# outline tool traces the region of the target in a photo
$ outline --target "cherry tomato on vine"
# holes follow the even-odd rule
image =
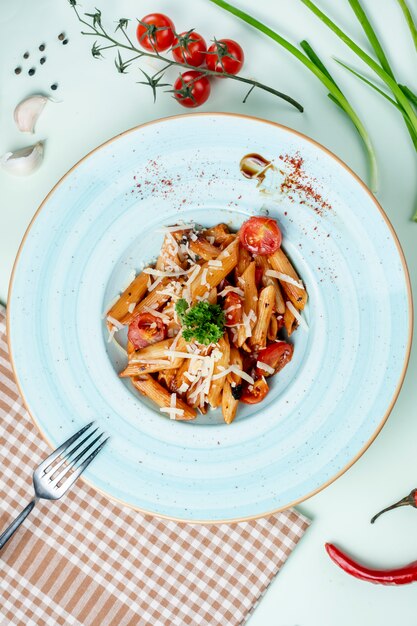
[[[265,348],[259,351],[257,360],[268,365],[274,369],[276,374],[291,361],[293,354],[293,345],[283,341],[281,342],[276,342],[272,343]],[[261,367],[257,367],[256,374],[259,376],[269,376]]]
[[[142,18],[139,22],[136,33],[139,44],[144,48],[151,51],[155,51],[159,52],[164,51],[170,48],[175,38],[175,28],[171,19],[166,15],[158,13],[152,13]]]
[[[217,40],[209,47],[206,57],[206,61],[208,69],[221,73],[225,72],[234,75],[238,74],[242,67],[244,62],[244,53],[242,48],[236,41],[229,39],[223,39]]]
[[[190,108],[197,107],[206,102],[210,94],[211,88],[208,78],[199,72],[193,70],[189,70],[178,77],[174,84],[174,97],[181,105]]]
[[[243,247],[247,249],[251,253],[263,256],[272,254],[280,247],[282,239],[281,232],[275,220],[267,217],[250,217],[242,226],[240,230],[240,241]]]
[[[243,403],[250,404],[255,404],[261,402],[266,396],[269,391],[269,387],[264,377],[257,379],[254,384],[247,384],[243,389],[240,399]]]
[[[166,327],[160,318],[148,313],[143,313],[136,316],[129,325],[128,334],[129,341],[134,345],[135,349],[140,349],[145,347],[148,345],[161,341],[166,338],[167,331]]]
[[[202,65],[205,61],[207,49],[206,43],[203,37],[196,32],[192,31],[180,33],[174,40],[172,47],[172,55],[175,60],[180,63],[186,63],[195,67]]]

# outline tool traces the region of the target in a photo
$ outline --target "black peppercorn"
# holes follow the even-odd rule
[[[63,46],[64,45],[68,44],[68,39],[64,39],[62,42]]]
[[[34,75],[36,70],[34,69],[36,68],[30,68],[28,72],[29,76],[33,76]]]
[[[17,75],[21,73],[22,70],[21,67],[16,67],[14,71]]]
[[[25,59],[28,59],[29,57],[29,52],[25,52],[23,55],[24,60]]]
[[[65,37],[64,33],[60,33],[58,36],[58,40],[62,41],[62,39],[63,41]]]
[[[40,60],[40,64],[43,65],[45,63],[46,59],[46,57],[42,57]]]
[[[45,49],[45,44],[42,44],[39,46],[39,50],[43,52]]]
[[[51,85],[51,90],[57,90],[58,86],[58,85],[59,84],[55,83]]]

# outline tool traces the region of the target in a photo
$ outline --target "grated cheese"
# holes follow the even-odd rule
[[[211,267],[222,267],[222,261],[217,259],[212,259],[208,261],[208,266]]]
[[[305,289],[305,288],[302,282],[294,279],[290,276],[286,274],[274,270],[268,269],[265,273],[266,276],[270,276],[278,279],[283,282],[285,282],[294,286],[300,289]]]
[[[188,273],[184,270],[179,269],[177,272],[168,272],[151,268],[144,268],[143,273],[158,277],[178,277],[178,276],[187,274]]]
[[[275,371],[274,368],[273,368],[267,364],[261,361],[257,361],[257,367],[266,372],[272,375],[276,372]]]
[[[156,278],[155,282],[148,287],[148,291],[151,292],[162,282],[163,278],[161,275],[160,277]]]
[[[195,279],[198,275],[201,269],[201,266],[197,265],[192,269],[192,270],[188,279],[186,282],[186,285],[190,285]]]
[[[214,375],[213,375],[212,379],[215,380],[219,379],[225,376],[230,373],[234,373],[241,378],[251,384],[254,384],[254,379],[248,374],[239,368],[235,365],[231,365],[226,369]]]
[[[184,414],[184,410],[179,408],[173,407],[160,407],[160,412],[169,414],[170,419],[171,419],[175,420],[177,415],[179,416],[183,416]]]
[[[206,286],[210,286],[210,285],[207,281],[207,277],[208,269],[206,268],[204,268],[202,273],[201,280],[202,285]]]
[[[244,292],[240,288],[229,286],[228,286],[224,288],[223,291],[218,294],[220,296],[225,296],[227,293],[232,292],[236,293],[237,294],[242,297],[244,297]]]
[[[134,309],[135,309],[136,303],[133,302],[128,305],[128,311],[130,314],[133,313]]]
[[[308,326],[306,322],[300,313],[289,300],[288,302],[287,300],[286,305],[287,307],[294,316],[295,318],[303,329],[307,331],[308,330]]]
[[[178,393],[182,394],[187,392],[189,388],[189,385],[184,381],[178,389]]]
[[[124,325],[116,319],[113,317],[109,315],[107,315],[107,320],[114,326],[116,330],[118,330],[122,329]]]
[[[159,229],[155,232],[176,232],[182,230],[193,230],[195,225],[193,224],[178,224],[180,225],[172,226],[164,226],[160,229]]]
[[[209,357],[200,356],[193,353],[178,351],[174,351],[166,350],[164,353],[168,356],[176,358],[185,358],[201,360],[209,358]]]

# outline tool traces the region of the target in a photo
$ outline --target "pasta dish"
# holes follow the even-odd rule
[[[193,223],[165,227],[163,244],[156,263],[145,267],[122,293],[106,313],[106,319],[111,339],[116,332],[127,327],[127,366],[119,375],[123,378],[128,377],[135,388],[158,406],[161,413],[175,420],[193,420],[198,413],[221,407],[225,423],[229,424],[235,419],[239,403],[253,404],[261,402],[269,391],[268,379],[279,373],[293,358],[293,345],[287,340],[298,326],[307,326],[301,312],[307,303],[307,293],[304,285],[281,246],[282,236],[277,222],[270,217],[256,216],[248,219],[237,233],[230,232],[228,226],[222,223],[210,228],[198,228]]]

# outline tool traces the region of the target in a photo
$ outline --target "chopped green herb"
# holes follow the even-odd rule
[[[217,343],[223,335],[224,330],[225,318],[224,313],[219,305],[214,305],[207,302],[200,302],[190,308],[185,299],[180,299],[176,304],[176,311],[183,326],[182,335],[187,342],[193,339],[202,344],[207,345],[211,343]]]

